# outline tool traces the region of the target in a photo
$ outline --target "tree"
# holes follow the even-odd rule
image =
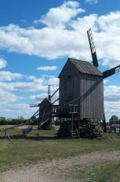
[[[118,116],[114,115],[112,115],[109,121],[110,124],[115,124],[119,122],[119,120]]]
[[[7,121],[5,117],[0,117],[0,125],[4,125],[7,124]]]

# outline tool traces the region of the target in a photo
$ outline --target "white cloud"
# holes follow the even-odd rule
[[[5,27],[1,27],[0,30],[1,37],[0,42],[0,47],[3,49],[7,49],[10,51],[18,52],[21,53],[25,53],[29,55],[35,55],[48,58],[49,59],[54,59],[60,56],[68,55],[71,51],[71,55],[73,55],[74,51],[74,50],[70,45],[74,40],[76,36],[72,33],[66,29],[65,30],[61,29],[58,28],[59,21],[61,25],[63,21],[63,25],[69,23],[69,21],[79,13],[84,11],[80,8],[79,2],[75,1],[70,1],[66,2],[62,5],[60,7],[54,8],[55,13],[56,11],[56,16],[54,17],[58,16],[57,21],[58,23],[56,28],[47,26],[43,28],[39,29],[33,27],[27,28],[25,29],[15,25],[11,24]],[[59,15],[59,11],[64,12],[63,14],[65,17]],[[49,13],[43,16],[45,17],[43,18],[51,16],[49,14]],[[52,10],[50,8],[49,12]],[[65,20],[61,20],[61,19],[61,18]],[[53,21],[53,19],[49,21]],[[74,48],[74,43],[73,46]]]
[[[105,96],[105,100],[110,101],[112,101],[117,102],[115,101],[120,101],[120,86],[112,85],[107,86],[105,88],[105,93],[104,91]]]
[[[98,58],[103,60],[102,64],[108,66],[119,64],[120,60],[119,55],[119,50],[120,34],[119,36],[120,28],[120,11],[115,12],[111,12],[108,14],[100,16],[96,14],[92,14],[85,16],[78,15],[81,11],[80,4],[76,1],[68,1],[59,7],[50,9],[44,17],[40,18],[46,22],[47,22],[45,26],[41,28],[30,27],[26,28],[22,28],[18,26],[11,24],[5,27],[0,27],[0,33],[1,37],[0,42],[0,49],[8,49],[8,51],[12,51],[16,52],[23,53],[30,55],[34,55],[42,57],[49,59],[57,59],[55,58],[66,56],[83,59],[87,60],[92,58],[91,57],[87,37],[86,32],[88,28],[92,27],[96,47]],[[65,18],[63,22],[63,17],[59,16],[57,17],[57,21],[51,18],[52,17],[51,12],[55,12],[58,15],[60,10]],[[48,21],[51,25],[53,21],[54,26],[48,26]],[[60,23],[61,28],[58,27]],[[64,16],[68,14],[68,17]]]
[[[10,90],[6,90],[1,88],[0,91],[0,103],[1,101],[0,108],[0,116],[10,117],[12,116],[17,117],[19,114],[17,113],[21,112],[22,109],[23,111],[23,106],[20,111],[17,109],[18,108],[14,106],[17,105],[15,106],[19,105],[16,103],[19,102],[19,104],[20,104],[22,97],[17,95],[16,94],[11,92]],[[23,115],[27,113],[25,111],[25,113]],[[16,116],[15,115],[16,112]]]
[[[22,116],[26,118],[30,118],[34,113],[36,110],[36,108],[30,108],[28,104],[24,103],[14,103],[10,104],[11,103],[7,104],[7,108],[6,105],[2,105],[2,107],[0,104],[0,116],[10,117],[10,118],[12,117],[17,118],[18,116]],[[14,115],[11,115],[11,113],[14,113]]]
[[[44,83],[36,82],[11,82],[13,83],[9,83],[10,87],[13,89],[11,90],[25,91],[30,91],[28,92],[33,91],[46,91],[48,87],[47,86],[47,85],[42,84]]]
[[[119,45],[120,39],[119,32],[120,28],[119,26],[120,12],[114,12],[107,15],[101,16],[94,14],[87,16],[82,17],[75,20],[71,22],[71,30],[67,29],[56,29],[47,27],[39,29],[34,28],[24,29],[14,25],[15,26],[9,25],[10,26],[0,28],[1,37],[0,42],[0,48],[6,48],[10,51],[13,51],[21,53],[25,53],[29,55],[36,55],[41,57],[45,57],[49,59],[53,59],[57,58],[61,56],[66,56],[85,59],[91,59],[89,48],[86,31],[89,27],[92,27],[98,56],[98,58],[102,59],[104,58],[103,64],[105,65],[109,64],[110,65],[117,64],[120,62],[119,53]],[[42,40],[40,45],[39,40]],[[110,60],[107,63],[106,60]]]
[[[38,94],[30,96],[30,99],[38,101],[36,102],[38,103],[45,98],[49,96],[48,95],[47,93],[40,93],[42,94]]]
[[[17,101],[19,97],[18,97],[14,94],[8,91],[4,90],[1,89],[0,92],[0,97],[1,105],[13,102]]]
[[[100,62],[106,66],[111,66],[115,65],[120,64],[119,50],[120,40],[120,11],[115,12],[111,12],[105,15],[89,14],[91,15],[83,16],[84,15],[79,13],[85,12],[80,6],[80,4],[76,1],[67,1],[62,5],[56,8],[52,8],[44,15],[39,19],[41,20],[36,20],[36,23],[44,23],[44,27],[40,28],[33,27],[23,28],[13,24],[7,25],[9,26],[0,27],[0,49],[6,49],[9,51],[21,53],[29,55],[33,55],[50,59],[57,59],[55,58],[66,56],[84,59],[91,59],[90,51],[86,33],[87,29],[92,28],[97,52],[98,58],[104,60]],[[25,111],[31,114],[27,104],[18,104],[16,103],[20,98],[14,93],[15,91],[28,92],[28,90],[30,95],[32,91],[31,99],[37,99],[46,95],[42,95],[43,92],[47,93],[48,85],[55,85],[51,88],[52,92],[58,88],[58,79],[53,76],[49,77],[45,76],[41,76],[39,79],[32,75],[28,76],[23,75],[18,73],[12,73],[8,71],[0,71],[0,89],[1,87],[0,98],[3,104],[4,102],[4,111],[8,109],[9,112],[15,112],[17,113],[16,108],[20,110],[21,113]],[[112,85],[114,86],[107,86],[105,89],[105,99],[106,113],[110,115],[111,113],[115,113],[119,114],[120,102],[120,87]],[[0,58],[0,69],[5,68],[7,63],[4,59]],[[44,70],[51,70],[51,68],[54,70],[57,68],[50,67],[43,67]],[[24,78],[25,80],[19,81],[16,79],[21,79]],[[1,114],[2,112],[2,105],[1,107]],[[59,96],[57,95],[55,98]]]
[[[98,0],[86,0],[84,1],[90,4],[97,4],[98,2]]]
[[[47,97],[48,88],[48,84],[52,84],[51,89],[51,95],[58,87],[58,79],[52,76],[45,76],[41,78],[31,77],[33,76],[27,76],[29,77],[24,76],[25,80],[20,82],[21,81],[17,81],[17,80],[13,82],[14,81],[5,82],[7,81],[1,82],[0,83],[0,89],[1,87],[0,94],[0,98],[1,102],[0,109],[0,115],[2,115],[3,116],[2,112],[3,114],[4,112],[4,116],[8,117],[12,116],[10,115],[16,116],[16,117],[21,115],[29,118],[36,110],[36,108],[32,108],[32,111],[29,107],[29,103],[31,104],[32,102],[36,100],[37,103],[40,103],[43,98]],[[25,100],[26,100],[26,104],[22,102]],[[30,79],[33,81],[28,81],[28,79]],[[52,99],[54,100],[54,99],[56,96]],[[25,94],[28,93],[28,95]],[[20,96],[19,94],[20,92]]]
[[[81,8],[80,9],[80,4],[76,1],[69,1],[65,2],[60,6],[56,8],[51,8],[45,16],[44,14],[40,20],[35,20],[34,23],[38,23],[42,22],[43,23],[49,27],[54,28],[64,28],[66,24],[67,23],[72,19],[78,15],[80,13],[85,12],[85,10]]]
[[[107,85],[110,83],[108,79],[104,79],[103,82],[106,86]]]
[[[14,73],[7,71],[0,71],[0,81],[10,81],[18,79],[20,79],[24,76],[22,74],[18,73]]]
[[[21,115],[28,118],[37,110],[33,108],[32,107],[32,111],[29,107],[29,103],[31,104],[35,99],[37,103],[40,103],[42,99],[46,97],[47,96],[48,88],[48,84],[54,83],[54,84],[51,89],[51,94],[57,87],[56,83],[57,84],[58,83],[56,78],[52,76],[46,76],[39,78],[31,76],[28,76],[28,77],[24,75],[24,81],[17,81],[19,80],[12,81],[13,79],[13,76],[11,81],[9,78],[9,77],[7,78],[4,77],[4,81],[0,81],[0,89],[1,87],[0,94],[0,98],[1,102],[0,109],[0,115],[3,116],[9,117],[13,115],[14,116],[16,117]],[[28,81],[29,78],[32,81]],[[15,80],[17,78],[15,77],[14,77]],[[24,103],[22,102],[26,102],[26,104]],[[7,80],[6,82],[5,79]]]
[[[105,100],[105,112],[107,117],[107,121],[111,116],[112,115],[118,115],[116,116],[120,117],[120,111],[119,113],[120,103],[120,86],[112,85],[107,85],[109,86],[105,86],[105,92],[104,90]]]
[[[7,64],[7,61],[5,59],[1,58],[0,59],[0,69],[5,68]]]
[[[48,85],[54,85],[58,86],[59,82],[59,79],[55,77],[51,77],[53,78],[49,78],[47,81]]]
[[[37,70],[48,71],[52,71],[57,70],[58,67],[56,66],[41,66],[37,68]]]
[[[99,27],[101,31],[106,31],[111,32],[110,28],[111,29],[113,30],[111,31],[116,31],[116,28],[118,28],[117,31],[119,30],[120,26],[120,11],[115,11],[117,12],[110,12],[109,14],[100,16],[98,20],[98,29]],[[114,32],[113,33],[114,35]]]
[[[119,110],[120,106],[120,102],[118,101],[119,102],[109,101],[110,102],[105,101],[105,111],[107,120],[108,122],[112,115],[115,115],[119,117],[120,119],[120,111]]]
[[[17,91],[24,91],[22,92],[27,91],[31,92],[40,91],[47,91],[48,89],[48,85],[52,85],[52,88],[53,86],[55,90],[58,86],[58,78],[52,76],[52,77],[47,76],[49,77],[36,78],[34,77],[35,78],[31,81],[28,81],[26,76],[26,80],[22,81],[16,81],[14,82],[10,80],[16,79],[16,76],[18,75],[11,75],[14,77],[10,78],[8,77],[7,76],[2,78],[3,77],[0,77],[5,80],[0,82],[0,88],[4,90]],[[6,80],[11,82],[4,82],[7,81]],[[29,76],[28,77],[29,79]]]
[[[31,75],[30,76],[26,76],[27,79],[30,80],[34,81],[36,78],[35,76]]]

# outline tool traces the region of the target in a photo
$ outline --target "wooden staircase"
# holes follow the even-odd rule
[[[48,117],[46,120],[41,122],[39,126],[40,127],[46,123],[49,119]]]
[[[72,130],[71,133],[72,138],[79,138],[80,137],[78,129],[74,129],[76,130]]]

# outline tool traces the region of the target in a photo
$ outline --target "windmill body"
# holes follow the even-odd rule
[[[39,105],[39,126],[37,127],[41,128],[40,127],[44,129],[49,129],[51,125],[51,117],[52,105],[48,98],[47,98],[43,99],[43,100]]]
[[[88,62],[69,58],[62,71],[59,76],[60,80],[60,82],[59,89],[60,87],[59,96],[60,106],[62,109],[61,113],[67,113],[69,110],[69,106],[72,105],[78,105],[78,116],[80,120],[84,119],[85,118],[95,118],[99,120],[103,120],[104,111],[103,96],[103,77],[101,72],[93,65]]]

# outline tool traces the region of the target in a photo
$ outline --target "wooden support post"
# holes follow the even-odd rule
[[[74,120],[73,122],[74,117],[73,119],[73,112],[72,115],[72,136],[73,138],[74,126],[74,122],[73,124]]]
[[[7,132],[6,128],[5,131],[5,137],[7,133]]]

